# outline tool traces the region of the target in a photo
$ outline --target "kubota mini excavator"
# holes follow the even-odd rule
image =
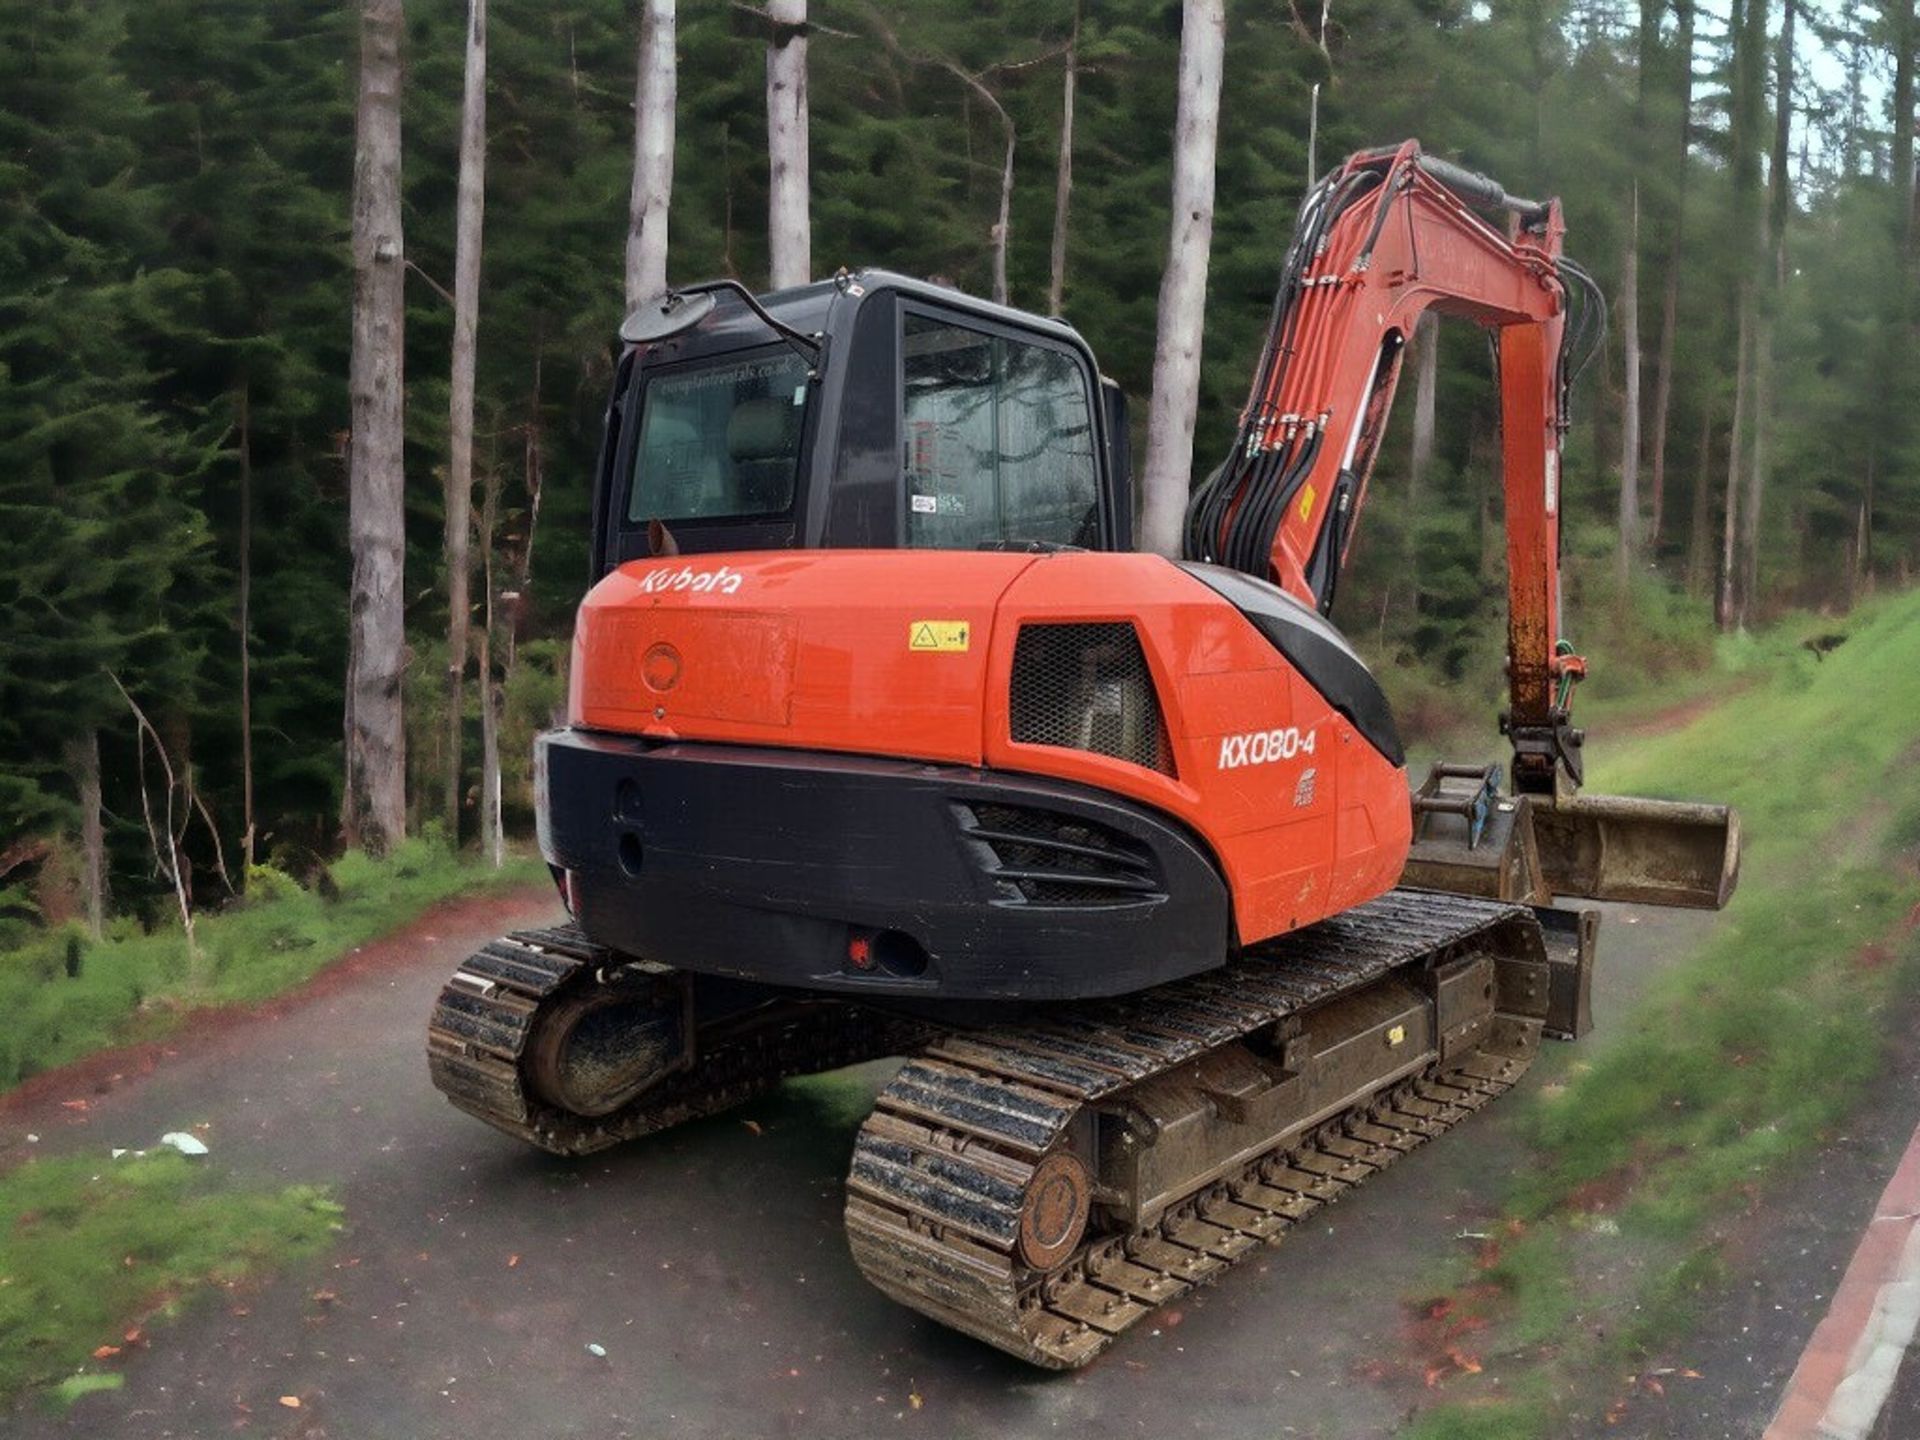
[[[1184,561],[1134,552],[1125,403],[1070,327],[871,269],[760,298],[727,281],[675,291],[627,321],[595,493],[594,586],[577,614],[566,725],[536,742],[537,830],[573,923],[489,943],[451,977],[429,1023],[432,1078],[458,1106],[550,1152],[581,1153],[727,1107],[789,1076],[904,1053],[854,1145],[845,1216],[855,1262],[880,1289],[928,1315],[1044,1367],[1080,1366],[1138,1321],[1514,1084],[1542,1038],[1585,1030],[1596,912],[1553,908],[1554,895],[1718,907],[1734,884],[1738,826],[1724,807],[1584,797],[1570,694],[1584,667],[1559,634],[1559,451],[1571,385],[1603,319],[1591,281],[1563,256],[1559,204],[1520,199],[1409,144],[1354,155],[1306,197],[1236,447],[1190,505]],[[1495,768],[1437,767],[1410,802],[1401,744],[1381,686],[1327,618],[1414,321],[1428,307],[1487,326],[1497,339],[1507,536],[1510,793]]]

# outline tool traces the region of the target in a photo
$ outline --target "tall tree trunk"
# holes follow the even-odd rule
[[[1012,117],[983,79],[950,59],[933,61],[954,76],[994,115],[1002,131],[1003,153],[996,219],[990,233],[992,252],[992,300],[1001,305],[1009,304],[1007,265],[1017,137],[1017,130]],[[966,128],[971,142],[970,112]]]
[[[254,865],[256,834],[252,734],[251,656],[250,608],[251,604],[252,494],[253,485],[250,439],[250,391],[247,382],[242,381],[235,403],[238,437],[239,507],[237,626],[239,641],[241,772],[243,821],[243,875]]]
[[[1853,551],[1855,574],[1851,588],[1855,594],[1871,593],[1874,588],[1874,466],[1880,457],[1871,443],[1866,448],[1866,484],[1860,488],[1860,514],[1856,524]]]
[[[768,0],[767,12],[773,25],[766,62],[770,180],[769,195],[770,287],[776,290],[801,285],[811,280],[809,193],[809,128],[806,0]]]
[[[1072,181],[1072,160],[1078,43],[1081,24],[1081,3],[1076,0],[1072,30],[1064,56],[1062,116],[1057,167],[1048,295],[1048,314],[1056,317],[1062,314],[1066,273],[1068,227]]]
[[[1190,484],[1207,280],[1213,224],[1217,138],[1224,53],[1224,0],[1184,0],[1173,161],[1172,218],[1168,259],[1159,295],[1152,389],[1142,487],[1141,548],[1177,557]]]
[[[515,563],[513,604],[508,613],[507,651],[503,671],[503,683],[510,688],[517,656],[517,642],[521,620],[529,603],[532,557],[544,486],[544,461],[542,411],[542,354],[536,345],[530,410],[525,432],[524,481],[527,498],[524,538]]]
[[[721,161],[723,172],[723,228],[722,273],[729,278],[738,278],[739,273],[735,258],[734,241],[735,234],[734,215],[734,174],[729,123],[723,122],[720,128]]]
[[[1864,138],[1866,131],[1864,74],[1866,59],[1862,37],[1856,32],[1847,42],[1845,102],[1846,118],[1842,144],[1841,177],[1850,181],[1860,173]]]
[[[1858,503],[1856,507],[1855,534],[1848,547],[1848,570],[1846,590],[1846,606],[1849,611],[1857,605],[1863,588],[1864,565],[1863,561],[1867,538],[1866,531],[1866,511],[1864,503]]]
[[[1914,157],[1915,48],[1915,0],[1889,0],[1894,66],[1894,75],[1890,100],[1892,113],[1891,174],[1898,205],[1898,231],[1903,255],[1911,259],[1915,192]]]
[[[1782,21],[1776,49],[1775,84],[1776,103],[1774,133],[1770,155],[1768,228],[1770,255],[1773,265],[1772,283],[1777,287],[1785,282],[1785,237],[1792,206],[1792,193],[1788,175],[1792,130],[1796,16],[1797,0],[1782,0]]]
[[[1641,445],[1641,354],[1639,312],[1639,259],[1640,217],[1639,188],[1637,180],[1631,186],[1628,229],[1622,257],[1622,278],[1618,305],[1622,327],[1623,381],[1618,508],[1618,575],[1623,589],[1634,567],[1639,544],[1640,509],[1638,475]]]
[[[345,771],[342,822],[348,841],[381,854],[405,836],[405,737],[401,694],[405,653],[403,416],[404,256],[401,216],[400,48],[404,22],[401,0],[361,0],[361,59],[357,108],[352,237],[354,280],[350,390],[352,417],[349,532],[351,555],[349,669],[346,698]]]
[[[1657,553],[1663,530],[1666,487],[1667,455],[1673,386],[1681,259],[1676,242],[1669,254],[1663,290],[1660,333],[1653,404],[1648,511],[1645,538],[1649,548]],[[1675,223],[1677,232],[1679,217],[1676,212]]]
[[[1747,491],[1740,515],[1739,548],[1739,576],[1735,614],[1735,627],[1745,629],[1758,595],[1758,549],[1767,461],[1773,367],[1771,318],[1764,313],[1757,313],[1753,322],[1752,430],[1747,475]]]
[[[1310,96],[1309,123],[1307,154],[1306,188],[1311,190],[1318,182],[1317,150],[1319,134],[1319,116],[1321,89],[1320,81],[1311,85]]]
[[[1018,138],[1018,132],[1014,131],[1014,119],[987,86],[974,82],[1000,122],[1000,134],[1006,145],[1000,156],[1000,211],[993,224],[993,303],[1000,306],[1009,303],[1006,285],[1006,243],[1014,231],[1014,143]]]
[[[447,744],[443,818],[449,844],[458,847],[462,796],[464,715],[463,687],[470,627],[471,511],[478,306],[482,255],[486,149],[486,0],[469,0],[468,28],[456,214],[456,244],[449,428],[449,466],[446,479],[444,547],[448,589]]]
[[[677,83],[675,0],[643,0],[636,78],[634,152],[625,271],[626,304],[630,310],[667,289],[668,220],[674,168]]]
[[[1748,486],[1741,527],[1741,579],[1738,620],[1743,627],[1759,594],[1758,555],[1773,415],[1773,390],[1775,370],[1774,339],[1776,313],[1786,277],[1786,232],[1792,204],[1788,169],[1791,145],[1793,64],[1796,0],[1782,0],[1782,19],[1776,54],[1775,90],[1776,98],[1775,126],[1769,161],[1768,237],[1764,303],[1758,306],[1755,328],[1753,434]]]
[[[490,468],[485,482],[481,521],[482,569],[484,592],[482,607],[483,622],[478,643],[478,668],[481,710],[482,776],[480,799],[480,828],[483,851],[496,869],[504,863],[504,838],[502,818],[498,695],[493,670],[495,616],[493,566],[500,484],[497,471]]]
[[[1737,344],[1736,381],[1724,499],[1722,543],[1716,621],[1722,631],[1733,628],[1737,615],[1737,565],[1736,538],[1738,531],[1739,497],[1743,473],[1742,463],[1752,369],[1752,282],[1745,282],[1742,287]]]
[[[1657,551],[1663,529],[1668,445],[1674,376],[1680,282],[1684,258],[1684,236],[1690,150],[1694,28],[1694,0],[1674,0],[1678,19],[1675,46],[1678,75],[1677,95],[1678,111],[1677,144],[1673,153],[1674,206],[1670,225],[1653,406],[1649,514],[1646,536],[1649,546]]]
[[[88,726],[68,745],[67,762],[78,793],[81,817],[84,904],[89,935],[97,941],[103,937],[106,883],[98,729]]]
[[[1003,132],[1004,148],[997,217],[992,233],[993,256],[992,273],[992,298],[997,304],[1006,305],[1010,303],[1007,265],[1014,181],[1017,132],[1011,117],[998,100],[982,87],[1000,121]]]
[[[1439,333],[1439,317],[1430,311],[1419,317],[1414,337],[1416,377],[1407,501],[1408,519],[1405,552],[1405,561],[1414,611],[1419,610],[1418,564],[1420,549],[1418,527],[1421,497],[1435,446]]]
[[[1692,497],[1686,573],[1686,588],[1689,595],[1698,598],[1707,590],[1710,546],[1709,542],[1713,415],[1712,406],[1702,404],[1701,431]]]
[[[1877,448],[1870,443],[1866,461],[1863,491],[1859,505],[1857,550],[1860,588],[1870,594],[1873,587],[1873,517]]]

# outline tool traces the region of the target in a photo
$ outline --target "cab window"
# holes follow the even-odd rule
[[[968,549],[986,545],[1037,542],[1094,547],[1100,542],[1096,442],[1085,372],[1068,351],[908,311],[903,318],[903,438],[907,544],[919,548]]]
[[[792,505],[809,384],[805,359],[783,350],[677,367],[647,376],[641,402],[641,420],[627,512],[627,521],[733,518],[784,512]]]

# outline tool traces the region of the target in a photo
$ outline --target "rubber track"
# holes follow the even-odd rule
[[[1302,1137],[1290,1138],[1167,1212],[1151,1230],[1125,1235],[1093,1233],[1064,1265],[1045,1276],[1022,1267],[1014,1251],[1025,1180],[1088,1104],[1124,1104],[1124,1090],[1291,1015],[1392,974],[1474,952],[1544,960],[1538,923],[1520,907],[1448,895],[1397,890],[1346,915],[1253,950],[1220,970],[1125,999],[1066,1006],[1040,1023],[941,1036],[908,1061],[859,1132],[848,1182],[847,1227],[854,1258],[870,1281],[899,1302],[1040,1366],[1061,1369],[1084,1365],[1132,1326],[1265,1243],[1274,1243],[1301,1220],[1512,1086],[1533,1060],[1539,1022],[1495,1022],[1481,1046],[1382,1089]]]
[[[532,1018],[538,1006],[575,988],[608,983],[662,985],[663,1004],[681,1004],[669,970],[598,947],[572,927],[521,931],[493,940],[466,960],[441,991],[429,1023],[428,1060],[433,1083],[459,1108],[528,1143],[558,1155],[586,1154],[730,1108],[792,1076],[820,1072],[897,1053],[924,1037],[925,1029],[832,1002],[776,1002],[696,1033],[696,1064],[659,1082],[627,1106],[605,1117],[581,1117],[546,1103],[527,1085],[522,1061],[532,1036]]]

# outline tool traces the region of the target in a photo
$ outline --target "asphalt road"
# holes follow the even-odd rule
[[[1045,1376],[890,1304],[863,1283],[843,1249],[840,1178],[861,1111],[888,1066],[793,1085],[728,1115],[582,1162],[543,1158],[449,1108],[427,1083],[422,1024],[438,985],[463,954],[497,928],[550,921],[550,901],[444,915],[275,1013],[189,1038],[145,1073],[90,1095],[85,1114],[62,1108],[57,1086],[0,1116],[0,1154],[37,1129],[44,1149],[150,1145],[162,1131],[206,1123],[212,1163],[247,1181],[328,1183],[347,1208],[350,1228],[333,1254],[254,1290],[205,1298],[123,1360],[125,1388],[86,1398],[63,1418],[28,1403],[0,1421],[10,1434],[153,1437],[234,1433],[354,1437],[928,1435],[1297,1436],[1360,1440],[1393,1434],[1424,1390],[1406,1302],[1494,1209],[1518,1153],[1502,1105],[1400,1163],[1276,1249],[1264,1252],[1077,1375]],[[1664,964],[1716,922],[1712,916],[1614,910],[1604,925],[1595,999],[1603,1032]],[[1567,1061],[1563,1049],[1537,1067],[1529,1086]]]

